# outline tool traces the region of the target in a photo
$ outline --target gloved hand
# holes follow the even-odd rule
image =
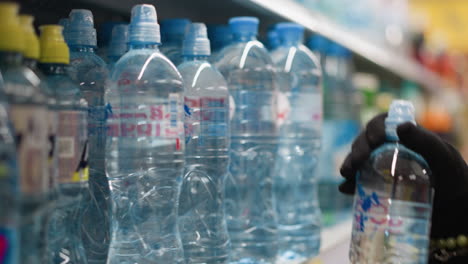
[[[414,125],[408,122],[400,125],[397,129],[397,133],[402,144],[419,154],[426,160],[432,172],[432,184],[435,190],[433,210],[431,238],[442,238],[455,237],[460,234],[468,235],[468,168],[466,163],[456,149],[436,135],[420,127]],[[369,157],[371,152],[386,141],[384,120],[388,114],[380,114],[370,121],[367,125],[366,129],[357,137],[352,146],[351,152],[345,160],[341,168],[341,173],[345,180],[339,187],[340,191],[347,194],[353,194],[355,190],[355,174]]]

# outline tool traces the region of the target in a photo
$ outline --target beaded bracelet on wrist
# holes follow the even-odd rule
[[[439,262],[444,263],[455,257],[460,256],[468,256],[468,236],[464,235],[460,235],[456,237],[447,238],[443,239],[432,239],[430,246],[430,254],[431,258]]]

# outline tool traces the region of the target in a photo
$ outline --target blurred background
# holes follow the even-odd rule
[[[323,151],[319,171],[321,205],[323,213],[323,222],[326,227],[336,227],[324,231],[322,249],[338,248],[336,241],[344,241],[348,238],[336,234],[349,234],[349,229],[338,224],[344,221],[350,222],[350,211],[352,200],[337,193],[336,182],[340,181],[339,168],[350,147],[351,142],[371,117],[387,110],[392,100],[399,98],[410,100],[415,105],[418,124],[438,134],[453,144],[468,158],[468,105],[465,100],[468,96],[468,1],[464,0],[243,0],[154,0],[150,1],[118,0],[20,0],[21,12],[35,15],[35,25],[55,23],[62,17],[66,17],[72,8],[85,8],[93,11],[98,35],[98,46],[104,51],[110,39],[112,26],[117,22],[128,22],[131,6],[140,3],[148,3],[156,5],[159,19],[182,17],[208,24],[225,24],[231,16],[257,16],[260,20],[260,38],[270,50],[275,48],[277,40],[270,26],[281,21],[291,21],[303,25],[306,29],[304,44],[318,56],[323,70],[324,112],[324,126]],[[347,254],[347,243],[341,243],[341,254]],[[327,260],[326,252],[322,259],[323,263],[335,263]],[[334,200],[326,197],[339,197]]]

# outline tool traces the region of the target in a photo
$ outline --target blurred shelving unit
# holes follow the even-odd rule
[[[244,5],[248,8],[252,8],[262,10],[283,18],[303,25],[306,29],[326,37],[338,43],[352,51],[356,54],[392,73],[402,78],[414,81],[420,84],[431,93],[435,93],[441,87],[445,84],[439,77],[403,55],[384,47],[374,44],[354,33],[350,32],[319,13],[309,9],[292,0],[234,0]]]

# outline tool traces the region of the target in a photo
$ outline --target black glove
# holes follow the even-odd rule
[[[432,172],[432,184],[435,190],[433,209],[431,237],[436,238],[442,238],[455,237],[460,234],[468,235],[468,168],[466,163],[456,149],[436,135],[420,127],[415,126],[411,123],[405,123],[397,127],[397,133],[402,144],[419,154],[426,160]],[[377,116],[368,123],[365,131],[360,134],[353,143],[351,152],[347,157],[344,162],[341,169],[341,173],[345,180],[339,187],[340,191],[347,194],[353,194],[355,190],[355,174],[369,157],[372,151],[385,142],[385,126],[384,122],[387,114],[382,114]]]

